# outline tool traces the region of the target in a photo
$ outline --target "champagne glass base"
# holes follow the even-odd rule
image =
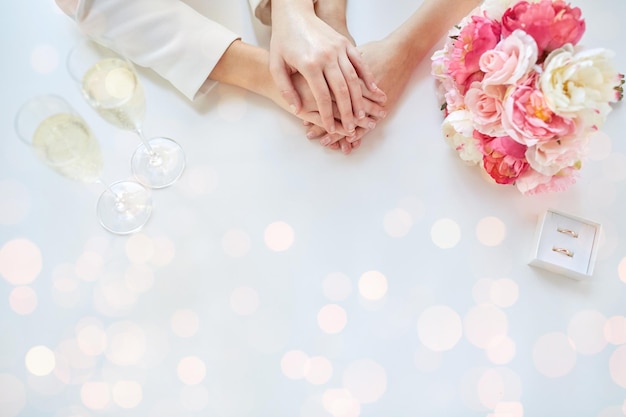
[[[180,145],[171,139],[163,137],[155,137],[148,141],[149,145],[152,149],[152,154],[147,150],[146,146],[142,144],[137,148],[132,157],[131,164],[132,171],[137,181],[146,186],[152,188],[161,188],[166,187],[174,183],[182,174],[185,167],[185,155]]]
[[[120,181],[110,185],[107,190],[102,193],[97,203],[97,212],[98,218],[102,226],[109,231],[116,234],[129,234],[140,230],[146,223],[150,217],[152,209],[152,200],[150,191],[140,184],[133,181]]]

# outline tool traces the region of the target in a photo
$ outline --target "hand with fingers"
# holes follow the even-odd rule
[[[384,103],[385,95],[375,84],[373,75],[363,60],[360,53],[349,39],[339,33],[315,14],[315,8],[312,0],[272,0],[272,33],[270,47],[270,71],[289,109],[298,116],[303,109],[303,101],[294,84],[292,75],[299,73],[307,82],[315,100],[321,121],[320,125],[328,132],[333,133],[338,132],[340,126],[350,134],[354,133],[357,126],[367,117],[366,102],[362,88],[364,84],[371,100],[380,104]]]

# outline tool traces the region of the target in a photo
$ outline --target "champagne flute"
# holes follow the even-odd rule
[[[173,184],[181,175],[185,167],[185,155],[180,145],[170,138],[158,137],[147,139],[144,135],[142,126],[146,110],[146,101],[144,91],[132,63],[112,50],[91,40],[82,40],[68,54],[67,65],[70,75],[80,86],[83,96],[102,118],[121,129],[133,131],[138,135],[142,143],[134,152],[131,161],[132,172],[140,183],[152,188],[162,188]]]
[[[63,98],[53,95],[44,95],[33,98],[25,103],[18,111],[15,120],[15,128],[18,135],[23,142],[32,147],[35,153],[48,167],[67,178],[87,183],[98,183],[104,186],[105,190],[100,196],[97,203],[97,216],[102,226],[110,232],[118,234],[127,234],[139,230],[148,220],[151,214],[152,206],[150,191],[135,181],[121,181],[108,185],[102,181],[103,159],[99,144],[86,122]]]

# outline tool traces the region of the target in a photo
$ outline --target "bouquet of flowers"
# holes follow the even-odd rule
[[[624,79],[614,68],[612,52],[603,48],[586,50],[577,45],[586,28],[579,8],[571,6],[563,0],[487,0],[452,30],[443,48],[432,56],[432,71],[444,102],[442,106],[445,117],[442,128],[446,141],[468,163],[481,165],[485,172],[498,184],[514,184],[523,195],[563,190],[574,183],[592,133],[600,128],[611,109],[611,104],[622,99]]]

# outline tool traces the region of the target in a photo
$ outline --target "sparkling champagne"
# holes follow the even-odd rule
[[[135,130],[139,129],[146,110],[145,98],[143,89],[133,69],[127,61],[117,58],[108,58],[100,61],[90,68],[85,74],[82,81],[82,91],[90,105],[107,121],[123,129],[130,130]]]
[[[96,181],[100,178],[103,167],[103,160],[99,144],[89,128],[79,116],[69,113],[59,113],[46,118],[36,129],[32,140],[32,144],[38,156],[51,168],[60,174],[71,179],[90,183]]]

